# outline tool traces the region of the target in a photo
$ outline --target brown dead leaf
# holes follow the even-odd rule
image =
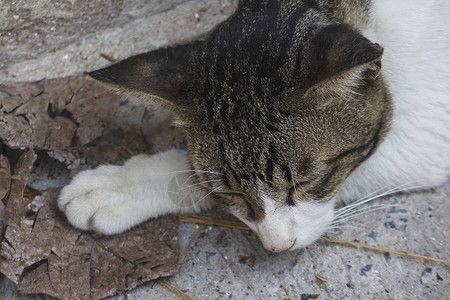
[[[121,235],[113,236],[94,236],[90,233],[77,230],[70,226],[56,208],[57,191],[53,190],[36,197],[31,204],[36,210],[35,214],[22,218],[20,225],[9,219],[0,251],[0,271],[18,285],[19,293],[40,293],[62,298],[98,299],[131,289],[144,282],[163,276],[168,276],[177,271],[179,251],[175,217],[168,217],[150,221]]]
[[[43,80],[35,83],[12,83],[0,85],[0,136],[10,148],[30,147],[36,149],[58,149],[85,145],[105,133],[119,106],[119,97],[108,92],[100,84],[85,76],[77,76],[58,79]]]
[[[5,199],[9,192],[11,184],[11,174],[10,165],[8,160],[5,156],[1,155],[0,156],[0,237],[3,236],[4,229],[5,225],[4,221],[6,217],[6,207],[3,201],[1,200]]]
[[[8,193],[10,188],[11,182],[11,174],[10,165],[8,160],[5,156],[1,155],[0,156],[0,200],[3,200]]]
[[[16,150],[8,152],[13,158],[6,160],[0,155],[1,170],[7,183],[9,165],[12,165],[12,173],[10,177],[10,186],[4,200],[6,207],[3,211],[1,223],[5,228],[0,247],[0,271],[16,284],[19,292],[26,294],[44,294],[63,299],[79,298],[84,299],[97,299],[114,295],[133,288],[145,282],[164,276],[168,276],[177,273],[179,252],[176,218],[170,217],[150,221],[123,234],[115,236],[97,236],[77,230],[67,223],[64,216],[56,209],[56,200],[58,192],[54,190],[46,192],[31,199],[24,196],[24,190],[36,156],[30,148],[24,151]],[[90,148],[79,148],[84,151]]]
[[[79,125],[76,134],[76,144],[72,146],[80,146],[85,145],[106,132],[120,104],[120,97],[109,92],[97,82],[91,79],[87,80],[83,80],[80,84],[75,85],[76,90],[73,94],[71,101],[67,105],[65,109],[72,117],[75,122]]]
[[[153,152],[151,148],[146,142],[141,133],[131,128],[124,128],[110,131],[105,139],[116,141],[116,145],[112,143],[103,143],[103,145],[96,145],[80,147],[74,147],[66,149],[61,149],[48,151],[48,155],[52,158],[66,165],[69,170],[71,170],[71,176],[72,176],[85,169],[91,169],[103,164],[116,164],[124,162],[127,159],[134,155]]]
[[[90,147],[84,146],[86,147],[77,147],[65,149],[55,150],[49,151],[48,154],[50,157],[66,165],[69,170],[71,170],[71,177],[72,177],[82,170],[94,168],[102,164],[111,163],[115,163],[120,162],[122,157],[120,153],[120,148],[113,146],[98,146]]]
[[[7,210],[15,219],[25,215],[27,210],[28,203],[29,201],[23,195],[27,181],[33,167],[33,164],[36,158],[36,155],[33,150],[27,148],[20,156],[17,162],[13,167],[13,173],[12,171],[10,190],[8,198],[4,200]]]
[[[54,225],[54,218],[48,218],[49,206],[43,206],[37,215],[35,220],[30,217],[22,219],[18,225],[10,217],[7,221],[5,233],[1,246],[0,255],[0,270],[13,281],[17,284],[22,274],[27,267],[37,264],[45,258],[46,253],[49,253],[51,249],[51,242],[52,235],[48,233]],[[39,248],[34,246],[39,244]]]
[[[177,219],[170,217],[152,220],[118,236],[97,236],[91,233],[77,230],[67,223],[64,216],[56,208],[57,190],[52,190],[42,193],[25,193],[27,181],[36,158],[35,150],[45,150],[49,156],[67,165],[73,173],[105,163],[118,163],[135,154],[152,151],[143,137],[141,127],[131,128],[124,126],[113,131],[108,128],[119,106],[119,97],[107,93],[103,87],[84,76],[78,76],[59,79],[45,80],[34,83],[20,83],[0,85],[0,140],[8,147],[0,146],[0,267],[0,271],[17,285],[19,292],[26,294],[44,294],[65,299],[79,298],[84,299],[97,299],[113,295],[133,288],[149,280],[174,274],[178,269],[179,248],[177,234]]]

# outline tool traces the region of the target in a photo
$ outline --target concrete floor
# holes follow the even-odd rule
[[[181,249],[187,249],[187,254],[177,275],[166,279],[170,283],[194,299],[315,299],[399,299],[450,299],[450,265],[375,251],[319,242],[300,251],[277,254],[266,252],[255,235],[247,231],[186,223],[179,223]],[[377,200],[376,204],[395,205],[374,212],[370,212],[347,222],[341,229],[329,234],[330,237],[347,240],[354,240],[376,246],[400,250],[450,260],[450,200],[450,183],[431,191],[425,191],[386,197]],[[190,37],[198,35],[224,15],[214,15],[222,5],[227,5],[229,14],[231,1],[170,1],[174,4],[158,11],[158,17],[145,16],[144,20],[152,20],[153,30],[147,39],[156,41],[142,44],[138,40],[135,52],[176,42],[185,38],[179,34],[179,30],[199,30]],[[54,77],[78,73],[97,64],[106,64],[106,61],[98,62],[78,63],[64,58],[67,53],[72,54],[80,49],[78,44],[61,43],[61,48],[42,54],[44,58],[22,56],[23,62],[13,61],[2,67],[1,81],[35,80],[46,77]],[[98,43],[93,42],[92,33],[82,42],[83,52],[98,58],[101,49],[113,50],[114,58],[120,58],[130,55],[129,46],[120,43],[121,37],[113,34],[127,29],[127,38],[137,38],[129,27],[119,22],[106,32]],[[30,180],[30,185],[39,189],[64,185],[70,180],[67,174],[58,178],[52,178],[51,174],[62,167],[50,161],[42,162],[41,167]],[[173,299],[178,296],[158,282],[152,282],[112,299]],[[0,280],[0,299],[47,299],[43,296],[24,296],[18,295],[13,284],[1,275]],[[183,22],[190,24],[198,11],[205,16],[203,25],[183,26]],[[221,218],[230,218],[228,214],[214,209],[209,215]],[[59,67],[54,65],[42,68],[41,73],[37,71],[47,61],[61,61]],[[120,112],[123,119],[134,107],[128,103]],[[159,6],[161,1],[145,1],[149,5]],[[167,27],[177,19],[177,26]],[[4,27],[6,23],[1,20],[0,25]],[[17,45],[11,39],[11,47]],[[322,282],[316,276],[328,280]],[[112,42],[113,48],[105,47]],[[161,133],[157,138],[162,139]]]

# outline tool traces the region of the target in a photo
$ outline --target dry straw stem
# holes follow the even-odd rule
[[[326,242],[340,244],[345,244],[374,250],[383,252],[387,252],[400,255],[418,258],[426,260],[438,262],[446,264],[450,264],[450,261],[439,259],[429,257],[416,254],[408,253],[409,252],[395,250],[384,248],[372,246],[356,242],[344,240],[331,239],[329,238],[323,237],[318,240]],[[218,219],[207,217],[191,215],[186,215],[182,216],[179,216],[179,220],[183,222],[189,222],[219,226],[228,227],[237,229],[250,230],[244,223],[225,220]]]
[[[179,296],[184,299],[190,300],[194,300],[195,299],[191,297],[182,292],[181,290],[175,287],[170,284],[165,280],[161,278],[158,278],[157,281],[166,287]]]
[[[202,226],[194,235],[191,239],[188,244],[183,251],[180,256],[178,262],[180,264],[182,263],[190,250],[191,247],[194,242],[200,234],[201,232],[205,230],[205,226]]]
[[[318,275],[315,275],[316,279],[322,282],[328,282],[328,280]]]
[[[181,215],[183,216],[179,216],[179,220],[183,222],[189,222],[201,224],[205,224],[219,226],[233,228],[237,229],[250,230],[244,223],[225,220],[207,217],[191,215]]]
[[[351,245],[357,247],[361,247],[371,249],[378,251],[387,252],[405,256],[413,257],[442,263],[446,264],[450,264],[450,261],[443,260],[420,255],[416,254],[410,253],[403,251],[394,250],[386,248],[377,247],[369,245],[351,241],[343,240],[338,240],[323,237],[319,239],[326,242],[341,244],[346,244]]]

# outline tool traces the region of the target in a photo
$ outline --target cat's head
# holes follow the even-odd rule
[[[389,97],[380,74],[382,49],[379,45],[373,44],[346,25],[332,24],[299,27],[283,30],[277,21],[254,28],[232,20],[201,41],[156,51],[130,58],[107,68],[91,73],[94,78],[146,101],[173,108],[178,122],[185,132],[191,163],[196,170],[214,172],[198,172],[200,183],[221,203],[257,233],[265,247],[272,251],[282,251],[306,246],[321,236],[333,219],[334,196],[348,175],[374,152],[386,133],[390,119],[391,109]]]

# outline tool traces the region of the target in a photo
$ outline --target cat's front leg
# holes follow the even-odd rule
[[[76,175],[70,184],[62,189],[58,201],[58,207],[66,214],[67,218],[72,225],[83,230],[93,230],[105,234],[115,234],[120,233],[150,218],[173,213],[188,213],[197,212],[212,206],[212,201],[203,190],[191,188],[195,179],[188,160],[186,151],[178,150],[172,150],[152,156],[139,155],[130,159],[122,166],[104,165],[92,170],[83,171]]]

